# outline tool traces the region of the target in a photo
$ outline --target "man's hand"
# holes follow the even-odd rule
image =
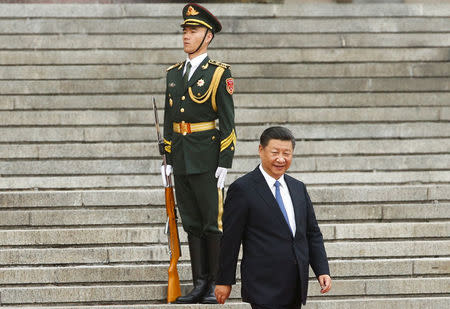
[[[232,287],[231,285],[216,285],[215,289],[215,293],[216,299],[217,300],[219,304],[224,304],[230,295]]]
[[[217,188],[222,189],[224,188],[225,180],[227,173],[227,169],[222,167],[218,167],[215,173],[215,177],[218,178],[217,184]]]
[[[173,170],[171,165],[166,165],[166,169],[164,172],[164,165],[162,165],[161,168],[161,174],[164,187],[168,187],[167,186],[166,174],[169,178]]]
[[[323,294],[328,292],[331,288],[331,277],[328,275],[320,275],[318,278],[319,283],[321,287],[321,293]]]

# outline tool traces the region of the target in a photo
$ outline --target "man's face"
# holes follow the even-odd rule
[[[293,146],[291,140],[283,140],[271,139],[267,145],[267,146],[263,148],[262,145],[259,145],[259,153],[263,169],[271,176],[276,179],[280,178],[289,168],[293,157]]]
[[[196,26],[186,26],[183,30],[183,38],[184,52],[190,54],[188,53],[192,53],[198,48],[202,41],[204,37],[207,30],[207,28],[206,27]],[[206,43],[206,47],[209,42],[211,39],[209,34],[205,39],[204,46]]]

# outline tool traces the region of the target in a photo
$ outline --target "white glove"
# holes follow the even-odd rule
[[[167,187],[166,174],[169,178],[171,176],[172,170],[173,170],[171,165],[166,165],[166,169],[164,174],[164,165],[162,165],[161,168],[161,174],[164,187]]]
[[[227,169],[222,167],[218,167],[215,173],[215,177],[218,178],[217,185],[217,186],[219,189],[223,189],[224,188],[225,180],[227,173]]]

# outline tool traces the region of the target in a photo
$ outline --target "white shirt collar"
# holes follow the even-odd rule
[[[191,58],[190,60],[188,56],[186,60],[186,65],[189,61],[190,62],[192,67],[191,68],[191,72],[195,71],[195,70],[202,62],[207,56],[207,53],[204,53],[192,59]]]
[[[275,183],[277,180],[277,179],[274,178],[267,173],[262,166],[260,163],[259,168],[263,175],[266,181],[271,189],[273,188]],[[284,173],[278,180],[280,182],[281,186],[286,188],[286,182],[285,184]]]

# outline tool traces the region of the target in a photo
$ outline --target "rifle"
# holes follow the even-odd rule
[[[153,96],[153,107],[155,115],[155,123],[157,135],[159,151],[163,160],[164,172],[166,180],[165,195],[165,199],[167,219],[164,233],[168,235],[168,246],[170,257],[170,264],[168,270],[168,279],[167,302],[170,303],[176,300],[181,294],[179,278],[177,268],[177,264],[181,255],[181,251],[177,223],[177,214],[175,206],[175,202],[172,183],[171,176],[165,174],[167,165],[164,141],[161,135],[155,99]]]

